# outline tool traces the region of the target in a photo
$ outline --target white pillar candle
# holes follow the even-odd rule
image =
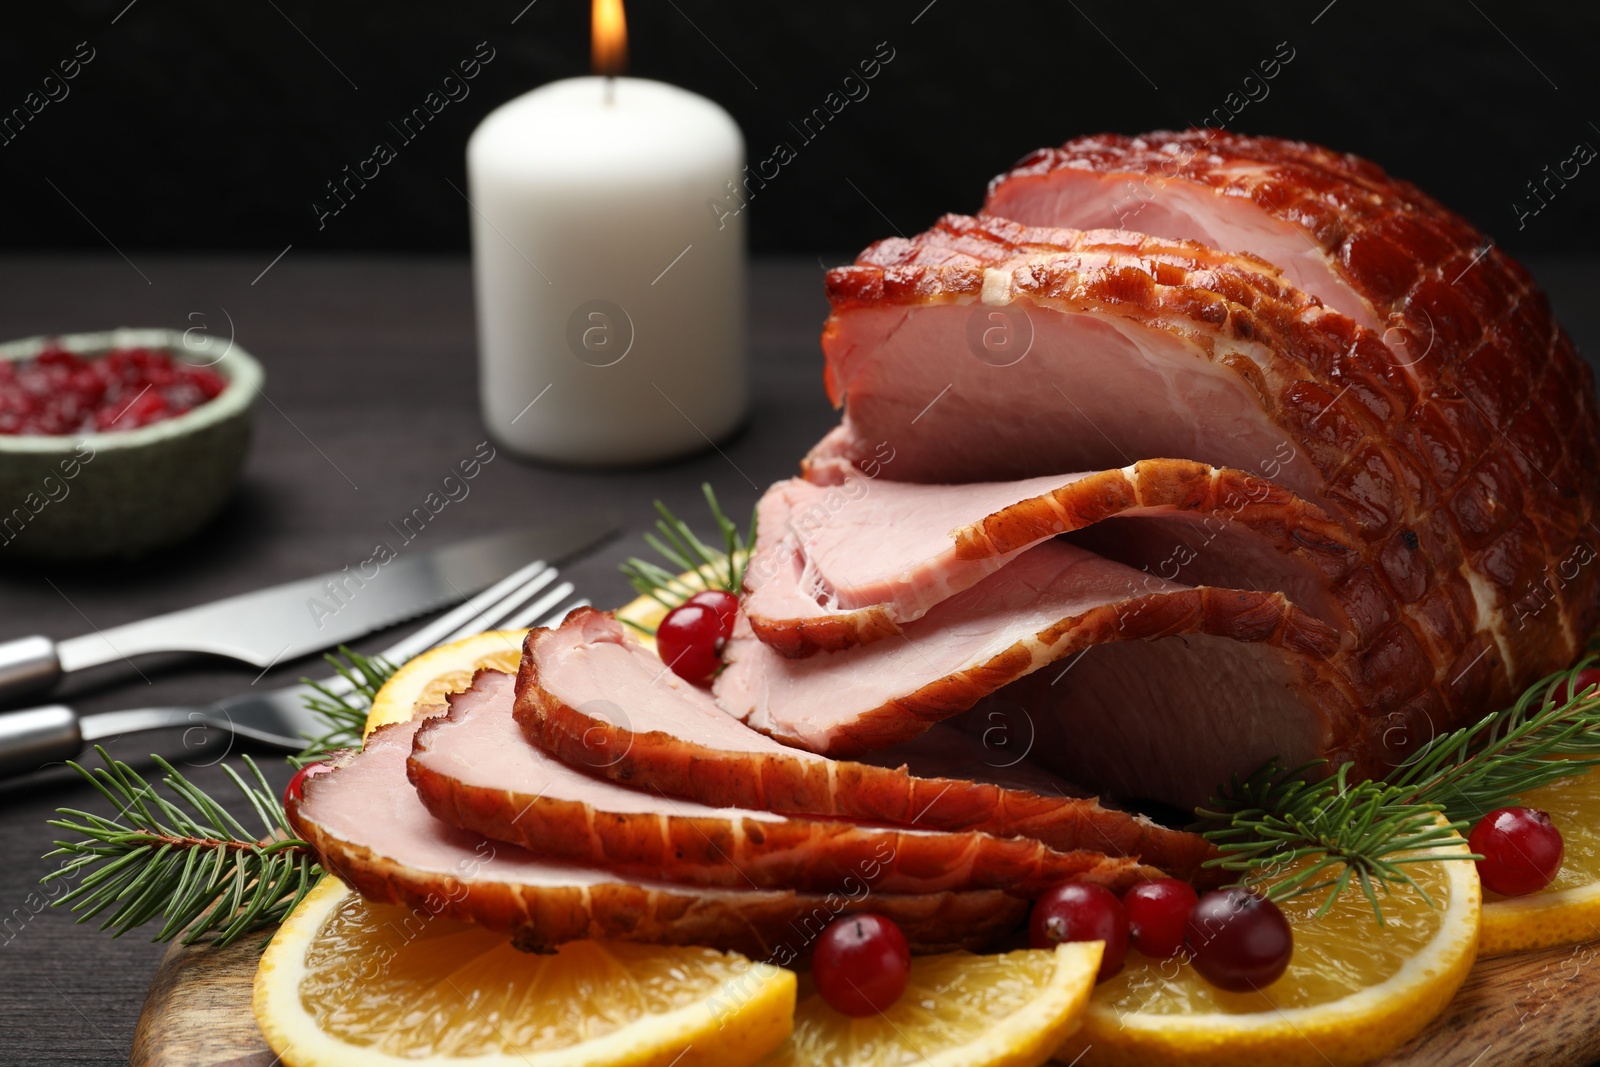
[[[744,324],[745,239],[742,216],[712,210],[741,176],[745,145],[733,118],[709,100],[670,85],[642,79],[585,77],[551,83],[495,109],[470,137],[468,156],[482,405],[489,431],[510,450],[529,457],[573,464],[612,465],[655,461],[703,448],[738,425],[747,407]]]

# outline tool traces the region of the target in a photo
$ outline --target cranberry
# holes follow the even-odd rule
[[[160,419],[170,413],[163,393],[148,385],[137,392],[118,409],[114,410],[102,407],[96,415],[96,427],[103,431],[138,428]]]
[[[658,627],[656,637],[660,657],[677,675],[695,684],[708,683],[720,665],[720,654],[724,641],[720,619],[714,609],[703,604],[684,603],[669,612]]]
[[[1557,681],[1553,687],[1552,699],[1560,703],[1564,703],[1584,693],[1592,687],[1600,684],[1600,668],[1586,668],[1576,672],[1568,683]]]
[[[32,359],[21,361],[0,360],[0,433],[61,435],[131,429],[175,416],[217,397],[226,387],[226,380],[212,369],[192,367],[159,350],[119,349],[97,358],[84,358],[51,344]]]
[[[302,799],[305,781],[332,769],[331,764],[326,761],[317,761],[305,765],[298,769],[291,778],[284,790],[283,799],[284,805],[288,806],[291,801],[297,802]]]
[[[691,596],[686,603],[702,605],[716,612],[721,629],[721,635],[724,640],[731,638],[739,606],[739,598],[732,593],[722,590],[708,590]]]
[[[1187,917],[1199,899],[1196,890],[1186,882],[1174,879],[1157,879],[1135,885],[1124,894],[1122,902],[1128,919],[1132,946],[1144,955],[1154,958],[1167,958],[1175,955],[1183,948]]]
[[[909,978],[910,956],[905,935],[893,921],[873,913],[861,913],[836,919],[824,930],[817,943],[812,962],[812,973],[818,992],[826,1003],[843,1014],[858,1017],[884,1012],[896,1002],[904,991]]]
[[[1061,942],[1102,941],[1105,945],[1097,980],[1109,978],[1122,970],[1129,939],[1129,921],[1122,904],[1113,893],[1100,886],[1089,883],[1069,882],[1052,887],[1034,903],[1029,924],[1030,940],[1034,948],[1052,948]]]
[[[1501,895],[1516,896],[1532,893],[1549,885],[1561,867],[1564,851],[1563,839],[1547,813],[1524,807],[1508,807],[1492,811],[1475,825],[1469,836],[1469,848],[1485,858],[1476,862],[1480,878],[1485,887]]]
[[[1201,897],[1188,916],[1184,943],[1196,970],[1211,984],[1234,993],[1258,990],[1283,975],[1292,957],[1293,945],[1292,931],[1287,920],[1273,901],[1240,886],[1213,891]]]

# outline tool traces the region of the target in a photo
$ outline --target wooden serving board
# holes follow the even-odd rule
[[[1583,1067],[1600,1060],[1600,942],[1480,961],[1444,1014],[1413,1042],[1383,1063],[1383,1067],[1510,1067],[1514,1066]],[[261,939],[253,936],[226,948],[172,946],[163,960],[143,1008],[130,1057],[130,1067],[271,1067],[278,1062],[256,1027],[249,1005]]]

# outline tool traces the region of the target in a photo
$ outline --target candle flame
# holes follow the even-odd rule
[[[609,77],[621,74],[626,67],[627,51],[627,34],[625,17],[622,0],[592,0],[592,62],[594,72]]]

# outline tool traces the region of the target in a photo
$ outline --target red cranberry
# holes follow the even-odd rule
[[[1198,900],[1197,891],[1186,882],[1174,879],[1157,879],[1136,884],[1124,894],[1122,901],[1129,923],[1131,945],[1141,953],[1152,958],[1167,958],[1175,955],[1183,948],[1187,918]]]
[[[873,913],[860,913],[836,919],[824,930],[817,943],[812,962],[812,973],[818,992],[826,1003],[846,1016],[861,1017],[887,1011],[903,994],[909,978],[910,956],[907,941],[902,931],[893,921]]]
[[[1564,851],[1563,839],[1547,813],[1524,807],[1508,807],[1492,811],[1475,825],[1469,836],[1469,848],[1485,858],[1476,862],[1480,878],[1485,887],[1501,895],[1516,896],[1532,893],[1549,885],[1561,867]]]
[[[119,409],[101,408],[96,415],[96,427],[103,431],[138,428],[159,420],[169,414],[164,394],[152,387],[146,386],[126,400]]]
[[[1186,924],[1185,945],[1195,969],[1211,984],[1228,991],[1246,992],[1264,987],[1283,975],[1292,957],[1293,944],[1292,931],[1280,909],[1269,900],[1248,889],[1233,887],[1210,892],[1201,897],[1190,913]]]
[[[712,609],[717,615],[721,629],[721,635],[724,640],[731,638],[739,606],[739,598],[732,593],[722,590],[708,590],[691,596],[687,603],[701,605]]]
[[[188,366],[165,352],[145,349],[120,349],[96,358],[83,358],[52,344],[31,359],[22,361],[0,360],[0,433],[60,435],[132,429],[180,414],[218,396],[226,387],[226,380],[214,370]]]
[[[720,654],[724,641],[720,619],[715,610],[702,604],[685,603],[670,611],[658,626],[656,640],[660,657],[677,675],[696,685],[708,683],[720,665]]]
[[[1103,941],[1105,945],[1097,980],[1109,978],[1122,970],[1129,939],[1129,922],[1122,904],[1113,893],[1100,886],[1089,883],[1069,882],[1052,887],[1033,904],[1029,927],[1031,945],[1036,948],[1051,948],[1062,942]]]
[[[305,765],[297,770],[284,789],[283,802],[286,807],[292,802],[299,802],[302,798],[305,781],[332,769],[331,764],[326,761],[317,761]]]
[[[1600,684],[1600,668],[1586,668],[1575,673],[1567,683],[1558,680],[1553,687],[1553,699],[1559,703],[1564,703],[1583,694],[1592,687]]]

